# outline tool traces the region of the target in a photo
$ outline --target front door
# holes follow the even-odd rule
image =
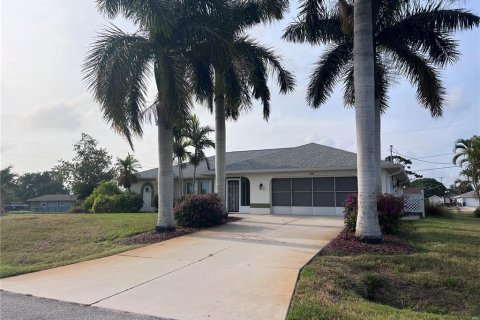
[[[227,183],[227,196],[228,200],[227,201],[228,203],[227,208],[228,212],[239,212],[239,180],[228,180]]]

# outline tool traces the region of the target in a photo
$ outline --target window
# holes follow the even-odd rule
[[[335,187],[336,191],[343,191],[356,192],[357,190],[357,178],[355,177],[338,177],[336,178],[335,179]]]
[[[193,182],[187,182],[186,185],[186,194],[192,194],[194,193],[193,186]]]
[[[250,206],[250,183],[248,178],[242,177],[241,180],[241,206]]]
[[[202,180],[204,181],[200,181],[200,192],[201,194],[205,194],[211,192],[210,189],[211,191],[210,185],[210,181],[208,180]]]

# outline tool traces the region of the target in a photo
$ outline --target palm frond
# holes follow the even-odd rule
[[[329,15],[324,18],[318,18],[313,26],[309,22],[301,19],[296,20],[288,25],[282,36],[284,40],[296,43],[303,43],[307,42],[311,44],[318,44],[339,43],[344,41],[348,36],[343,33],[341,21],[337,15]]]
[[[141,112],[145,105],[147,82],[150,72],[151,46],[148,39],[141,34],[128,35],[116,27],[111,27],[101,33],[86,56],[82,69],[87,87],[93,94],[96,101],[100,103],[104,117],[114,130],[123,135],[132,146],[132,135],[142,135],[141,120]]]
[[[312,107],[317,108],[326,101],[326,100],[331,94],[335,85],[339,79],[343,69],[352,58],[353,60],[353,47],[351,43],[345,43],[337,46],[331,47],[322,55],[310,77],[310,82],[307,91],[307,101]]]
[[[426,59],[412,51],[407,47],[400,45],[388,48],[393,56],[393,60],[396,68],[402,74],[416,87],[417,97],[422,106],[428,109],[433,117],[440,117],[443,113],[443,105],[445,98],[445,91],[441,80],[438,76],[438,70],[431,66]]]
[[[98,10],[110,18],[114,18],[118,15],[121,14],[127,19],[131,20],[142,29],[147,30],[155,34],[159,34],[167,37],[171,36],[174,23],[173,19],[175,16],[171,1],[165,0],[96,0]]]

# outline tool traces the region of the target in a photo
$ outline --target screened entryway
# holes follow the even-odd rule
[[[276,178],[272,179],[272,212],[279,214],[312,214],[316,215],[329,214],[339,214],[339,212],[348,196],[357,192],[357,177],[316,177],[314,178]]]

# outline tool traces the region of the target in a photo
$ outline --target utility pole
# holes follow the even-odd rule
[[[390,145],[390,162],[394,163],[393,162],[393,145]]]
[[[443,178],[445,177],[439,177],[441,180],[442,185],[443,183]]]

